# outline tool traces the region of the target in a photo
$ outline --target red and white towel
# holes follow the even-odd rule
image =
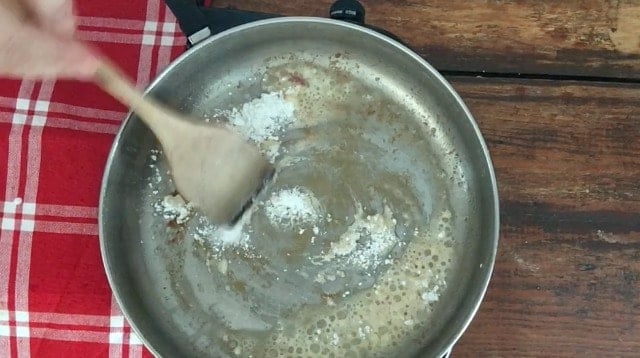
[[[108,286],[99,251],[97,216],[100,184],[107,155],[116,133],[127,110],[93,84],[71,81],[41,82],[0,80],[0,357],[131,357],[150,356],[123,318]],[[161,0],[131,1],[116,0],[104,1],[81,0],[76,3],[79,25],[78,36],[90,42],[125,70],[142,88],[183,51],[185,42],[173,16]]]

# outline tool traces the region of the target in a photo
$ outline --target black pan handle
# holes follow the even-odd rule
[[[364,25],[365,15],[365,8],[359,1],[355,0],[336,0],[332,5],[330,9],[329,16],[333,19],[341,20],[351,22],[362,25]]]
[[[270,18],[281,17],[281,15],[242,10],[219,8],[212,8],[202,7],[200,10],[206,15],[209,27],[211,30],[212,34],[216,34],[234,27],[256,21]]]
[[[231,9],[204,7],[202,0],[164,0],[177,19],[180,28],[188,40],[187,47],[190,47],[210,36],[234,27],[254,21],[282,16],[280,15]],[[330,18],[348,22],[363,26],[387,36],[407,46],[402,40],[390,32],[378,27],[365,23],[365,8],[358,0],[337,0],[332,5],[329,12]]]
[[[218,8],[208,8],[204,6],[204,1],[200,0],[164,0],[176,18],[180,28],[187,38],[187,49],[210,36],[240,25],[263,19],[276,17],[279,15],[247,11]]]
[[[370,29],[387,36],[406,46],[406,43],[392,33],[381,28],[371,25],[365,24],[365,14],[366,14],[364,6],[358,0],[336,0],[330,8],[329,14],[330,18],[338,20],[350,22]]]
[[[188,42],[187,46],[190,47],[196,43],[210,36],[212,33],[205,16],[201,11],[197,1],[189,0],[164,0],[177,19],[180,28],[187,38]]]

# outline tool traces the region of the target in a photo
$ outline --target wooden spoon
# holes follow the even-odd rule
[[[117,68],[107,62],[102,62],[95,73],[95,82],[102,88],[131,109],[153,132],[159,141],[170,166],[174,183],[179,193],[216,223],[222,224],[232,222],[243,210],[263,184],[265,179],[272,174],[273,169],[269,162],[259,153],[256,147],[250,144],[238,134],[227,129],[207,124],[203,121],[181,115],[173,111],[150,98],[143,96]]]

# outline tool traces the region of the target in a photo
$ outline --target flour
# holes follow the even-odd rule
[[[341,258],[350,264],[358,266],[364,269],[370,267],[379,265],[385,259],[396,244],[398,244],[398,239],[393,230],[396,223],[390,208],[385,207],[384,213],[365,216],[361,208],[359,208],[356,214],[354,223],[349,227],[345,233],[341,235],[338,241],[332,243],[329,252],[321,258],[324,261],[330,261],[336,258]]]
[[[159,193],[157,185],[162,182],[162,175],[159,168],[157,164],[158,157],[161,153],[160,150],[152,149],[151,151],[150,158],[151,164],[148,165],[153,171],[153,175],[149,178],[147,184],[149,188],[151,188],[154,195]]]
[[[337,346],[340,342],[340,338],[338,334],[337,333],[333,333],[332,339],[330,343],[332,344],[330,345]]]
[[[299,187],[277,191],[266,201],[265,206],[266,214],[272,224],[290,227],[296,225],[312,223],[320,218],[320,205],[312,192]],[[315,233],[318,228],[314,228]]]
[[[228,122],[232,129],[238,132],[254,142],[265,157],[273,164],[280,153],[280,136],[296,122],[295,111],[295,105],[290,101],[285,100],[282,91],[272,91],[274,92],[265,93],[239,107],[233,108],[229,110],[223,110],[215,111],[214,116],[219,117],[227,118]],[[211,118],[206,118],[205,121],[210,122]]]
[[[163,215],[164,219],[168,221],[174,221],[178,224],[184,224],[189,220],[193,211],[192,205],[188,203],[178,194],[174,195],[168,195],[154,205],[155,213]]]
[[[439,286],[436,285],[432,290],[428,290],[423,292],[421,295],[422,300],[427,304],[435,302],[437,302],[439,298]]]
[[[293,104],[285,100],[280,92],[273,92],[264,94],[257,98],[245,104],[240,108],[235,108],[223,114],[227,116],[230,123],[249,138],[257,142],[261,142],[267,140],[278,140],[281,133],[285,130],[295,121]]]
[[[293,103],[286,101],[281,92],[263,93],[260,97],[230,110],[216,112],[216,116],[226,117],[233,128],[257,144],[263,154],[273,163],[280,152],[280,146],[279,135],[296,121]],[[274,221],[285,223],[302,222],[316,218],[314,206],[318,201],[313,197],[297,189],[283,192],[281,196],[274,198],[274,204],[269,212]],[[248,219],[244,220],[231,227],[220,227],[208,224],[197,230],[195,234],[199,240],[206,239],[216,246],[223,248],[229,246],[237,246],[246,247],[250,236],[243,229]],[[162,216],[166,221],[174,221],[178,224],[184,224],[190,219],[194,211],[192,206],[184,201],[180,195],[169,195],[154,204],[155,213]],[[158,194],[157,185],[162,182],[163,176],[157,164],[161,154],[160,150],[152,149],[150,155],[150,162],[149,166],[153,172],[149,180],[148,185],[153,194]]]
[[[233,226],[229,227],[222,226],[217,228],[213,234],[212,237],[216,242],[221,244],[223,248],[228,246],[232,246],[248,248],[249,246],[249,235],[243,230],[250,221],[251,217],[255,211],[255,207],[253,207],[249,210],[245,211],[242,217]]]

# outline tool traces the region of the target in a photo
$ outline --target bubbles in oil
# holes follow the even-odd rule
[[[304,307],[281,322],[283,326],[298,327],[292,331],[279,330],[274,332],[254,354],[261,356],[259,351],[271,352],[287,357],[288,347],[301,347],[307,356],[366,357],[376,356],[383,357],[393,353],[395,347],[402,345],[404,350],[411,350],[410,345],[417,349],[424,333],[431,325],[431,314],[440,296],[444,292],[446,285],[446,275],[442,269],[452,261],[453,249],[444,244],[451,241],[449,224],[452,219],[451,211],[443,210],[432,227],[423,233],[419,231],[408,245],[406,252],[388,271],[381,275],[371,290],[359,292],[332,306]]]
[[[283,93],[284,99],[295,104],[296,122],[291,127],[314,129],[303,133],[300,148],[290,145],[278,146],[280,165],[286,162],[293,169],[305,155],[320,127],[334,130],[326,147],[316,143],[318,163],[329,162],[315,166],[311,175],[297,177],[312,180],[318,188],[326,188],[335,195],[341,183],[348,181],[353,182],[357,195],[349,194],[361,201],[366,197],[370,202],[362,206],[363,216],[391,215],[383,209],[387,206],[379,197],[390,198],[393,214],[384,222],[393,222],[394,230],[387,230],[400,241],[406,239],[399,254],[386,258],[383,269],[367,268],[371,282],[357,281],[349,283],[353,286],[325,294],[322,301],[306,300],[309,294],[287,280],[301,267],[286,266],[287,270],[270,271],[273,257],[261,255],[268,264],[251,266],[255,259],[248,259],[244,274],[272,278],[253,286],[247,284],[238,297],[252,307],[252,314],[278,316],[277,321],[270,330],[233,330],[224,326],[218,331],[225,332],[219,343],[230,356],[247,357],[314,357],[388,357],[401,345],[405,351],[417,348],[432,326],[434,309],[447,288],[447,278],[456,247],[452,227],[455,217],[450,210],[445,191],[435,196],[414,182],[430,174],[426,168],[415,169],[415,156],[407,155],[399,146],[404,142],[413,142],[415,134],[408,125],[398,125],[392,134],[377,136],[370,134],[399,121],[408,115],[390,99],[363,84],[354,83],[339,67],[325,68],[300,62],[270,69],[259,82],[263,91]],[[317,226],[298,220],[309,227],[297,227],[288,235],[297,241],[286,253],[303,257],[307,246],[320,250],[323,237],[327,240],[325,254],[330,253],[332,235],[340,238],[341,232],[331,233],[330,228],[345,228],[358,210],[351,208],[338,215],[335,211],[337,199],[326,200],[318,195],[318,202],[308,207],[322,208],[335,216]],[[241,277],[241,267],[229,260],[217,266],[216,271],[227,277]],[[370,154],[369,148],[383,149],[373,162],[386,164],[387,176],[379,175],[376,167],[359,158]],[[286,303],[261,301],[265,292],[277,290],[292,298]],[[282,244],[283,238],[268,237],[261,243],[254,241],[252,248],[272,248]],[[322,180],[324,173],[337,168],[347,171],[332,180]],[[312,287],[316,275],[300,270],[310,278],[298,278],[305,288]],[[368,108],[353,107],[350,103],[363,103],[371,104]],[[263,227],[279,227],[264,219]],[[293,258],[285,257],[284,262],[299,264]],[[302,245],[299,241],[305,238],[316,240]],[[262,227],[254,226],[253,240]],[[424,150],[421,157],[429,161],[428,151]],[[300,211],[312,217],[312,209]],[[335,126],[321,127],[332,120]],[[359,148],[354,142],[368,144]],[[333,271],[330,278],[341,277]],[[350,127],[345,118],[356,124]],[[349,142],[350,136],[359,141]]]

